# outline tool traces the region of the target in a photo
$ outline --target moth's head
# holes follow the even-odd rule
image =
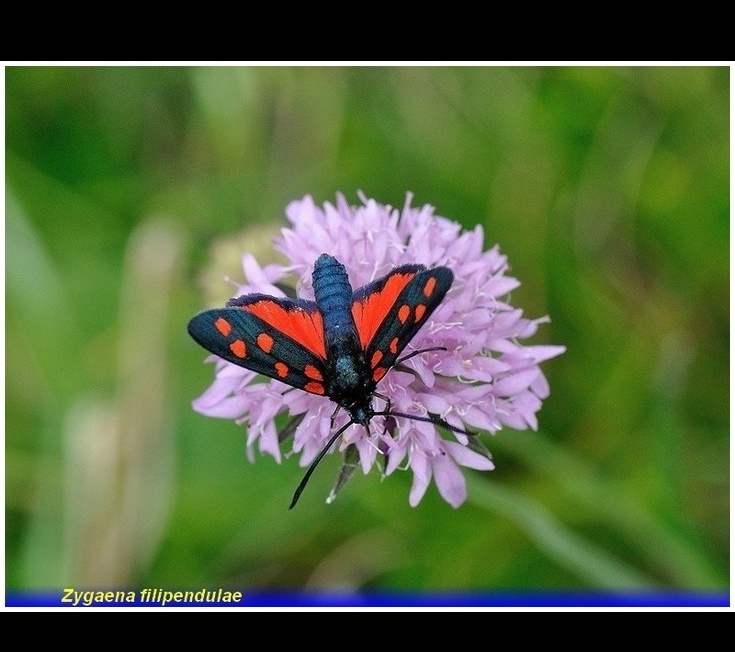
[[[372,404],[372,396],[368,394],[366,402],[361,401],[349,407],[348,410],[352,422],[362,425],[367,426],[375,414]]]

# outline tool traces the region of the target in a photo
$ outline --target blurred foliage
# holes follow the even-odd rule
[[[6,583],[11,590],[68,586],[236,586],[253,589],[495,590],[727,589],[729,574],[729,68],[723,67],[44,67],[6,67]],[[470,499],[457,511],[442,502],[433,485],[418,508],[408,507],[409,473],[386,479],[358,474],[331,507],[323,503],[337,471],[336,456],[325,459],[295,511],[286,510],[302,472],[293,456],[279,466],[270,458],[244,459],[244,427],[195,414],[189,403],[210,384],[212,372],[184,325],[196,311],[230,295],[224,277],[240,278],[239,254],[250,250],[263,263],[274,255],[268,239],[279,232],[286,203],[311,193],[319,204],[341,191],[355,204],[358,190],[384,203],[402,206],[406,191],[469,228],[482,223],[488,247],[498,242],[522,284],[511,299],[528,317],[551,316],[533,342],[567,345],[568,353],[543,365],[553,391],[540,413],[540,433],[504,431],[487,441],[497,466],[490,475],[467,471]]]

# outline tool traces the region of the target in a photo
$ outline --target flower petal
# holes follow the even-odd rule
[[[538,368],[534,367],[511,375],[498,381],[494,385],[493,393],[497,396],[511,396],[519,393],[527,389],[538,377],[541,372]]]
[[[464,477],[460,470],[450,455],[443,451],[433,458],[433,470],[436,484],[441,496],[454,508],[458,508],[467,498],[467,491]]]
[[[492,461],[483,456],[456,442],[446,441],[442,445],[456,463],[462,466],[478,470],[494,470],[495,467]]]
[[[432,468],[425,453],[421,452],[417,452],[411,457],[410,466],[414,473],[413,481],[409,496],[409,504],[413,507],[417,506],[423,497],[431,480]]]

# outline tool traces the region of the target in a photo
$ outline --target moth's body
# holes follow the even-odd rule
[[[353,293],[345,268],[332,257],[323,253],[315,263],[313,275],[313,283],[316,303],[322,313],[324,322],[324,336],[327,355],[325,365],[327,371],[326,392],[330,399],[347,410],[355,423],[367,425],[373,416],[372,397],[376,384],[372,379],[372,373],[360,342],[351,309]]]

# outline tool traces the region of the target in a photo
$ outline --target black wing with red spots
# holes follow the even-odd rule
[[[326,357],[321,313],[315,303],[276,298],[265,295],[255,294],[231,300],[225,308],[206,310],[198,314],[189,321],[188,330],[193,339],[210,352],[232,363],[317,395],[325,395],[324,361]]]
[[[454,273],[447,267],[438,267],[427,269],[419,265],[408,265],[399,267],[382,279],[357,291],[354,295],[352,309],[361,342],[370,365],[373,381],[378,382],[396,362],[401,353],[438,306],[452,285]]]

